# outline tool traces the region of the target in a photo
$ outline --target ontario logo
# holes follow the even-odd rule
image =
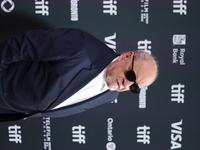
[[[3,0],[1,3],[1,8],[4,12],[8,13],[12,12],[15,6],[14,2],[11,0]]]
[[[106,146],[107,150],[115,150],[116,148],[116,144],[113,142],[109,142],[109,144],[108,142]]]
[[[107,136],[108,143],[106,145],[107,150],[115,150],[116,149],[116,145],[113,141],[114,136],[113,133],[113,122],[114,122],[113,118],[108,118],[107,121],[107,134],[108,138]]]

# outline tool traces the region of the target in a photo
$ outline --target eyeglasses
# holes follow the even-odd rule
[[[134,70],[133,72],[134,61],[134,57],[133,55],[132,64],[132,69],[131,70],[126,72],[125,75],[126,79],[130,81],[134,82],[134,84],[132,84],[129,88],[132,93],[140,93],[140,89],[137,83],[136,82],[136,76]]]

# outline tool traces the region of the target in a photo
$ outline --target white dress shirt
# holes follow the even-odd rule
[[[66,100],[61,103],[60,104],[53,108],[53,110],[56,109],[66,106],[72,105],[83,101],[93,97],[104,92],[105,91],[109,89],[104,79],[105,74],[108,67],[106,67],[100,74],[91,81],[85,86],[73,95]],[[118,58],[115,58],[111,63],[115,61]]]

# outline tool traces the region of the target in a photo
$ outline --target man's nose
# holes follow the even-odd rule
[[[133,83],[134,85],[134,81],[130,81],[126,79],[125,82],[125,84],[124,84],[126,88],[128,88],[129,90],[129,88]]]

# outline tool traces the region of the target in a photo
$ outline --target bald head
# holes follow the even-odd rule
[[[144,51],[136,51],[134,54],[135,59],[134,62],[134,71],[136,75],[136,81],[140,88],[147,86],[153,83],[157,77],[158,72],[158,68],[157,63],[154,57],[148,53]]]

